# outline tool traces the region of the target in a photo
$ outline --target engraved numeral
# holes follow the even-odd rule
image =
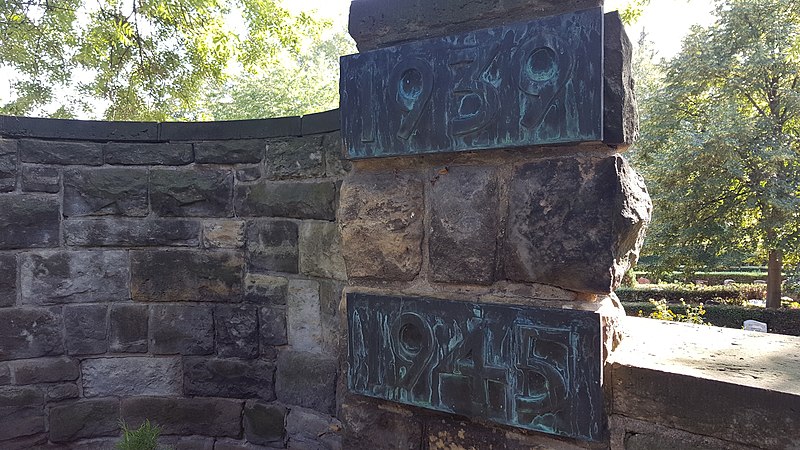
[[[397,134],[401,139],[408,140],[416,129],[423,113],[432,96],[434,85],[433,69],[429,63],[419,58],[412,58],[401,62],[395,67],[390,82],[390,87],[397,89],[396,96],[397,104],[404,113]]]

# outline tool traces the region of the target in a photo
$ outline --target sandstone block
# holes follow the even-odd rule
[[[109,358],[87,359],[81,363],[81,377],[84,397],[113,397],[150,396],[180,396],[182,392],[182,372],[180,358],[126,357],[121,358]]]
[[[275,306],[277,307],[263,307],[259,309],[260,345],[262,354],[265,354],[269,348],[276,346],[282,346],[288,344],[287,332],[286,307]]]
[[[339,131],[327,134],[323,138],[323,150],[325,154],[326,168],[326,175],[330,177],[343,177],[349,173],[352,168],[352,163],[344,158],[344,147],[341,134]]]
[[[119,420],[120,410],[119,399],[95,399],[91,400],[82,400],[52,407],[49,414],[49,437],[52,442],[67,442],[79,439],[106,436],[116,436],[119,431]]]
[[[632,46],[618,12],[614,11],[604,15],[604,142],[611,145],[629,146],[635,141],[639,133],[639,119],[637,103],[634,92],[634,82],[632,74]]]
[[[13,140],[0,140],[0,192],[12,192],[16,187],[16,182],[18,170],[17,155],[17,143]]]
[[[111,305],[109,315],[109,351],[120,353],[140,353],[147,352],[148,346],[148,309],[147,305],[127,304],[122,305]]]
[[[258,319],[259,313],[257,305],[244,305],[240,306],[218,306],[215,310],[215,334],[216,352],[219,357],[231,357],[248,359],[257,357],[259,353],[259,328]]]
[[[148,196],[147,169],[111,168],[98,168],[96,169],[72,169],[64,172],[64,195],[63,214],[68,217],[79,216],[112,215],[142,217],[148,215]]]
[[[293,407],[288,416],[286,423],[286,430],[289,436],[289,448],[301,449],[305,448],[338,449],[342,449],[342,438],[341,433],[342,429],[341,422],[326,414],[321,414],[316,411],[298,407]]]
[[[117,218],[98,218],[96,219],[69,219],[64,222],[64,233],[67,245],[87,247],[112,247],[133,246],[137,247],[156,246],[182,246],[195,247],[199,245],[200,227],[200,222],[195,220],[179,219],[139,219]]]
[[[62,332],[63,326],[60,308],[28,308],[24,309],[12,308],[0,309],[0,340],[3,344],[0,348],[0,360],[31,358],[60,355],[64,353],[64,338]]]
[[[31,166],[23,166],[21,180],[23,191],[28,192],[56,193],[60,192],[61,184],[61,176],[58,169],[49,167]]]
[[[14,376],[15,384],[19,385],[23,385],[43,383],[52,383],[64,381],[74,381],[78,379],[79,373],[79,366],[77,360],[69,358],[43,358],[40,359],[9,362],[9,366]]]
[[[517,281],[549,284],[576,291],[594,293],[610,293],[620,284],[623,275],[636,261],[652,211],[652,204],[643,181],[620,155],[601,158],[584,159],[568,158],[544,160],[525,164],[518,167],[511,183],[509,212],[503,261],[508,279]]]
[[[228,170],[191,168],[187,169],[172,170],[162,169],[153,170],[151,174],[151,204],[154,212],[160,216],[219,217],[231,217],[233,212],[231,198],[233,179],[232,172]]]
[[[0,441],[31,435],[45,431],[45,416],[43,395],[39,390],[33,387],[9,387],[0,387],[0,435]]]
[[[244,300],[250,303],[276,305],[285,305],[288,292],[288,279],[283,277],[259,274],[249,274],[245,277],[244,286]]]
[[[55,196],[39,196],[28,194],[21,195],[12,195],[0,196],[0,211],[4,211],[0,218],[0,249],[42,248],[47,247],[57,247],[59,243],[60,226],[59,201]]]
[[[320,288],[318,282],[310,280],[289,280],[286,316],[288,342],[294,350],[318,353],[322,352],[322,330],[319,292]]]
[[[269,401],[275,399],[274,384],[274,366],[270,363],[262,360],[214,359],[193,357],[184,359],[184,389],[186,395],[195,396],[238,398],[257,398]]]
[[[299,138],[282,139],[267,141],[267,157],[265,162],[266,176],[270,179],[313,178],[325,177],[325,164],[322,146],[322,138],[318,136],[306,136]]]
[[[23,162],[43,164],[74,165],[83,165],[98,166],[103,164],[102,144],[84,142],[52,141],[45,141],[29,139],[22,139],[18,141],[20,157]]]
[[[236,211],[239,216],[248,217],[283,217],[301,219],[313,219],[333,221],[336,217],[335,208],[336,187],[335,183],[327,181],[289,183],[263,182],[250,185],[240,185],[236,187],[235,198]]]
[[[192,144],[186,143],[123,143],[115,142],[104,145],[104,156],[106,164],[117,165],[183,165],[191,163],[194,159],[193,154]]]
[[[0,307],[12,306],[16,303],[17,289],[16,291],[17,269],[16,255],[12,254],[0,254]]]
[[[278,400],[285,404],[306,407],[327,414],[333,414],[335,406],[336,392],[337,360],[318,354],[293,351],[282,351],[278,357],[275,390]]]
[[[151,335],[150,340],[150,351],[157,354],[206,355],[213,353],[214,349],[214,330],[212,309],[208,307],[198,306],[166,305],[151,306],[149,325]]]
[[[251,271],[274,271],[292,273],[298,273],[298,227],[296,223],[283,220],[254,220],[248,224],[246,233],[247,237],[248,264]]]
[[[87,355],[104,353],[108,350],[107,321],[107,305],[71,305],[64,308],[65,345],[69,355]]]
[[[183,301],[206,302],[239,302],[241,298],[244,261],[240,253],[230,251],[145,250],[131,252],[131,269],[132,297],[135,301],[152,302],[178,302]]]
[[[423,184],[420,178],[414,174],[402,173],[357,173],[346,179],[342,187],[339,214],[343,254],[349,277],[401,281],[413,280],[419,272],[422,263],[423,219],[424,211]]]
[[[45,251],[41,252],[24,253],[20,257],[21,273],[20,277],[21,297],[22,303],[40,305],[52,304],[125,301],[130,299],[128,283],[129,274],[128,257],[125,251]]]
[[[190,435],[238,437],[241,433],[241,419],[243,402],[239,400],[203,398],[178,398],[136,397],[122,400],[121,411],[123,420],[131,427],[139,427],[146,419],[160,426],[164,435]]]
[[[332,278],[342,280],[346,279],[345,263],[342,255],[341,240],[338,224],[331,222],[318,222],[306,221],[301,224],[299,231],[299,250],[300,272],[306,275],[324,278]]]
[[[224,164],[259,163],[264,157],[266,143],[262,140],[232,140],[227,141],[213,141],[199,142],[195,143],[196,162],[201,163]]]
[[[203,246],[206,248],[239,248],[244,245],[245,231],[245,222],[238,220],[219,220],[215,221],[207,221],[203,223]]]
[[[243,417],[244,435],[248,442],[260,445],[266,445],[270,443],[282,443],[286,432],[285,422],[286,420],[287,410],[284,406],[277,404],[272,404],[257,400],[250,400],[245,403]]]

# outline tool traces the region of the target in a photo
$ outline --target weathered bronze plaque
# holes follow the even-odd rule
[[[510,305],[480,304],[421,298],[391,297],[349,293],[347,299],[349,334],[349,356],[348,387],[355,393],[430,409],[486,419],[503,424],[586,440],[602,440],[606,433],[602,392],[600,383],[601,357],[600,319],[597,314],[585,311],[534,308]]]
[[[341,113],[343,138],[349,157],[354,159],[386,156],[465,151],[550,144],[602,141],[603,55],[603,17],[601,7],[524,23],[476,31],[461,35],[420,41],[344,57],[341,61]]]

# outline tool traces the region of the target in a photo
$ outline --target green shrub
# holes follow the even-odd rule
[[[119,422],[123,432],[122,440],[115,445],[118,450],[159,450],[158,439],[161,433],[161,429],[156,425],[151,424],[147,419],[137,430],[130,429],[124,421]]]
[[[766,285],[741,284],[712,286],[707,286],[688,284],[652,284],[650,285],[639,285],[631,288],[621,287],[615,291],[621,301],[643,303],[652,300],[658,301],[662,300],[672,304],[677,304],[683,301],[690,303],[715,303],[738,304],[743,305],[748,299],[764,299],[766,295]]]
[[[645,271],[636,273],[637,278],[644,277],[656,281],[660,279],[666,282],[680,281],[688,283],[697,280],[705,280],[710,285],[722,285],[725,280],[732,280],[736,283],[743,284],[750,284],[757,280],[767,281],[767,273],[763,271],[720,271],[698,272],[686,274],[682,272],[672,272],[668,274],[652,274]]]
[[[653,309],[647,317],[652,319],[690,323],[712,325],[705,322],[703,317],[706,312],[702,303],[698,305],[688,305],[682,300],[681,305],[686,314],[676,313],[672,311],[665,300],[656,301],[650,300]],[[638,310],[638,316],[641,317],[645,316],[643,310]]]

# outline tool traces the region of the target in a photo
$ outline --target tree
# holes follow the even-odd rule
[[[780,307],[781,287],[781,263],[784,256],[797,259],[800,240],[800,68],[800,3],[795,0],[728,0],[717,4],[715,23],[707,28],[695,27],[684,41],[682,51],[666,64],[664,85],[644,108],[642,135],[635,157],[642,167],[656,207],[646,252],[657,257],[662,268],[723,265],[742,260],[753,254],[768,258],[769,270],[767,306]]]

